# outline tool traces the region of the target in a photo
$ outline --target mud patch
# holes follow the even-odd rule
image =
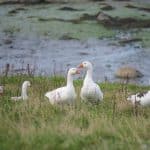
[[[130,0],[112,0],[115,1],[132,1]]]
[[[112,17],[102,12],[100,12],[97,17],[97,21],[102,24],[108,27],[114,27],[129,28],[139,28],[143,27],[148,28],[150,27],[150,19],[144,20],[133,18],[129,18],[131,17],[126,18]]]
[[[97,2],[106,1],[104,0],[91,0],[89,1]]]
[[[130,4],[128,4],[124,7],[130,8],[134,8],[140,10],[147,11],[145,12],[150,12],[150,8],[140,7],[135,6]]]
[[[139,38],[130,38],[128,39],[124,39],[119,41],[120,44],[122,45],[131,43],[136,42],[141,42],[143,40]]]
[[[78,54],[82,56],[86,56],[90,54],[86,52],[79,52]]]
[[[112,10],[115,8],[110,5],[107,4],[100,9],[106,11]]]
[[[58,39],[61,40],[79,40],[79,39],[71,37],[70,35],[66,34],[63,35],[63,36]]]
[[[83,9],[78,9],[70,7],[69,7],[65,6],[67,7],[62,7],[57,10],[68,11],[83,11]]]
[[[19,13],[21,11],[27,11],[27,9],[22,7],[18,8],[17,8],[9,11],[8,14],[9,15],[13,15]]]
[[[89,13],[85,13],[78,19],[81,21],[92,20],[96,20],[96,18],[98,14],[93,15],[87,14]]]
[[[32,17],[34,18],[38,18],[38,21],[44,22],[53,21],[68,22],[76,24],[78,24],[82,22],[83,21],[85,20],[81,18],[77,19],[72,19],[68,20],[59,18],[44,18]]]
[[[7,45],[14,43],[13,42],[11,39],[7,38],[8,39],[3,39],[3,43]]]

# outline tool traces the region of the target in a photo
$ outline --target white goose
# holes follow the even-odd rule
[[[93,80],[92,75],[93,71],[93,67],[91,63],[89,61],[86,61],[82,62],[79,66],[79,68],[85,68],[87,72],[86,73],[85,79],[84,80],[83,85],[81,89],[81,94],[80,92],[81,99],[85,101],[98,102],[103,100],[103,94],[100,88]]]
[[[75,101],[76,97],[75,89],[73,83],[73,75],[78,74],[79,74],[79,72],[77,68],[73,68],[69,69],[67,77],[67,85],[63,87],[58,88],[52,91],[46,93],[45,95],[49,100],[52,105],[55,104],[62,103],[66,103],[71,104]]]
[[[133,105],[138,104],[142,105],[143,106],[150,106],[150,91],[149,91],[142,93],[138,93],[134,95],[132,95],[127,98],[127,100],[132,102]]]
[[[22,87],[21,96],[17,97],[11,97],[11,99],[15,101],[22,100],[27,100],[28,99],[27,90],[28,87],[32,85],[31,84],[29,81],[24,81],[22,85]]]

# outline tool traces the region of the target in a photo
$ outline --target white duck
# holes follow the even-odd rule
[[[62,103],[66,103],[71,104],[75,101],[76,97],[75,89],[73,83],[73,75],[78,74],[79,74],[79,70],[76,68],[73,68],[69,69],[67,77],[67,85],[63,87],[58,88],[52,91],[46,93],[45,95],[49,100],[52,105],[55,104]]]
[[[127,98],[127,100],[132,102],[133,105],[138,104],[142,105],[143,106],[150,106],[150,91],[149,91],[142,93],[138,93],[134,95],[132,95]]]
[[[103,100],[103,94],[100,88],[93,80],[92,75],[93,71],[93,67],[91,63],[89,61],[86,61],[82,62],[79,66],[79,68],[85,68],[87,72],[86,73],[85,79],[84,80],[83,85],[81,89],[81,94],[80,92],[81,99],[85,101],[98,102]]]
[[[27,90],[28,87],[32,85],[31,84],[30,81],[24,81],[22,85],[22,87],[21,96],[17,97],[11,97],[11,99],[15,101],[22,100],[27,100],[28,99]]]

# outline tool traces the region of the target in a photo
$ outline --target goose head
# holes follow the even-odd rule
[[[86,70],[91,69],[92,69],[92,65],[91,62],[87,61],[83,61],[78,67],[79,68],[85,68]]]
[[[31,87],[31,85],[30,81],[24,81],[22,85],[22,91],[21,96],[23,100],[29,99],[28,98],[27,93],[27,89],[30,85]]]
[[[70,68],[68,72],[68,74],[72,75],[79,74],[81,73],[79,72],[78,68]]]
[[[24,81],[23,83],[23,87],[30,87],[31,85],[30,81]]]

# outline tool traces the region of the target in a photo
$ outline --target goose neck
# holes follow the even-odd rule
[[[23,100],[28,98],[27,93],[27,86],[28,85],[24,84],[22,86],[22,91],[21,95],[23,99]]]
[[[92,79],[92,68],[89,68],[87,71],[86,76],[87,77],[85,78]]]
[[[68,73],[67,78],[67,87],[73,87],[73,79],[72,75]]]

